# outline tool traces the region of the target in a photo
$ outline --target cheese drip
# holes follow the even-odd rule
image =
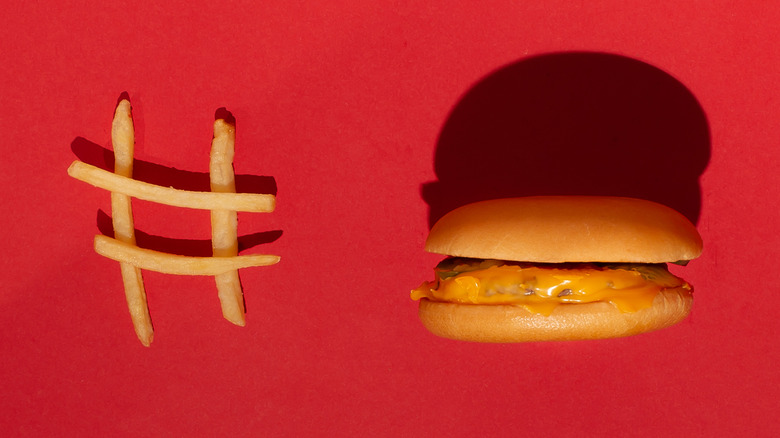
[[[609,302],[625,313],[637,311],[651,306],[656,295],[664,289],[681,287],[690,290],[690,286],[684,281],[668,272],[665,265],[645,265],[637,264],[609,266],[579,265],[563,268],[502,264],[495,261],[482,262],[492,266],[473,269],[461,266],[445,273],[438,271],[437,279],[432,282],[425,282],[411,293],[412,300],[428,299],[434,301],[469,304],[522,306],[530,312],[549,316],[558,305],[565,304],[600,302]]]

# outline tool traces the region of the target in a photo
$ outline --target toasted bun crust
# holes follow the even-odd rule
[[[430,252],[446,255],[490,259],[556,263],[567,262],[615,262],[660,263],[695,259],[702,252],[702,241],[694,225],[681,214],[671,208],[646,200],[616,197],[578,196],[540,196],[491,200],[474,203],[455,209],[443,217],[433,226],[424,248]]]
[[[622,313],[610,303],[602,302],[583,304],[561,304],[548,316],[531,313],[519,306],[503,305],[480,305],[437,302],[421,299],[419,309],[419,316],[424,326],[433,333],[442,337],[466,341],[500,343],[599,339],[629,336],[660,329],[676,324],[686,318],[692,308],[692,294],[688,289],[678,288],[663,291],[657,295],[651,307],[630,313]]]

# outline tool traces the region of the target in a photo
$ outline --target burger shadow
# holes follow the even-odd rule
[[[209,173],[183,170],[165,166],[141,160],[133,159],[133,179],[164,187],[170,187],[190,191],[211,191]],[[136,229],[136,243],[140,247],[173,254],[208,257],[212,255],[211,239],[180,239],[158,236]],[[81,137],[78,137],[71,142],[71,149],[77,158],[83,162],[113,173],[114,165],[114,156],[113,151]],[[242,193],[277,194],[277,187],[274,177],[240,174],[235,176],[236,191]],[[238,249],[242,251],[261,244],[270,243],[280,238],[282,234],[282,230],[273,230],[238,236]],[[98,209],[96,222],[100,234],[113,237],[114,233],[110,214]],[[223,107],[215,112],[215,120],[220,118],[235,123],[233,116]]]
[[[705,113],[691,91],[669,74],[646,63],[627,57],[603,53],[574,52],[549,54],[520,60],[491,73],[466,92],[451,111],[440,133],[435,152],[435,172],[438,180],[422,184],[420,193],[429,206],[429,227],[449,211],[463,205],[481,200],[534,195],[602,195],[641,198],[657,202],[678,210],[695,224],[701,212],[701,192],[698,179],[708,165],[710,154],[710,131]]]

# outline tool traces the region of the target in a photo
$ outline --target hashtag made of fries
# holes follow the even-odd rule
[[[130,102],[123,98],[116,107],[111,136],[115,160],[113,173],[77,160],[68,167],[68,174],[77,179],[111,192],[111,204],[114,238],[103,235],[95,235],[94,248],[98,254],[119,262],[128,306],[135,331],[142,344],[149,347],[154,336],[141,270],[180,275],[214,275],[224,318],[240,327],[245,325],[245,307],[238,269],[249,267],[271,265],[279,262],[280,257],[275,255],[238,255],[237,224],[237,212],[272,212],[275,207],[275,196],[270,194],[236,193],[233,166],[235,139],[235,126],[223,119],[216,120],[210,155],[210,192],[189,191],[155,185],[133,179],[134,129]],[[131,202],[132,198],[178,207],[207,210],[211,211],[212,243],[212,257],[198,257],[177,255],[141,248],[136,245]]]

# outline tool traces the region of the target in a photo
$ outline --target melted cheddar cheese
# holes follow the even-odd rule
[[[497,261],[472,261],[458,265],[446,260],[437,269],[437,279],[432,282],[425,282],[410,293],[413,300],[426,299],[443,302],[491,305],[520,305],[530,312],[549,316],[559,304],[610,302],[622,312],[634,312],[651,306],[656,295],[664,289],[681,287],[691,289],[686,282],[668,272],[665,265],[645,265],[641,264],[607,265],[582,264],[548,265],[515,264]]]

